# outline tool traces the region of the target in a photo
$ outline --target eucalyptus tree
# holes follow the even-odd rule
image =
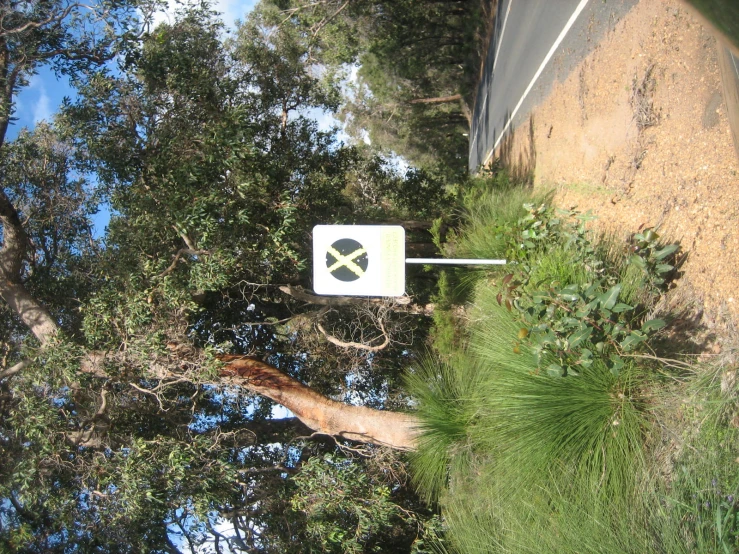
[[[0,372],[0,496],[0,542],[8,550],[35,552],[98,551],[177,551],[181,547],[273,552],[303,551],[307,548],[341,551],[344,536],[377,549],[408,549],[416,534],[420,509],[406,487],[390,481],[400,464],[388,453],[381,468],[363,479],[343,472],[349,456],[362,466],[379,445],[405,450],[415,448],[416,420],[412,415],[386,409],[408,405],[397,385],[398,361],[390,366],[396,373],[377,374],[387,351],[368,353],[350,376],[304,343],[306,319],[323,310],[282,291],[308,283],[309,230],[315,222],[358,218],[346,182],[363,162],[357,149],[338,147],[330,133],[321,133],[300,109],[335,106],[335,83],[305,69],[295,36],[271,46],[269,31],[254,15],[231,41],[223,41],[222,27],[205,5],[185,10],[174,22],[143,33],[137,43],[128,27],[100,60],[115,58],[118,67],[66,66],[79,92],[53,124],[24,133],[0,152],[3,186],[0,208],[2,231],[3,362]],[[323,477],[350,485],[369,509],[348,517],[326,497],[307,510],[303,500],[322,492],[315,466],[304,466],[313,455],[328,456]],[[101,199],[112,207],[111,221],[103,243],[91,236],[89,218]],[[272,418],[273,401],[290,409],[296,417]],[[73,36],[72,21],[62,20],[62,28]],[[373,408],[358,405],[357,391]],[[360,451],[345,442],[370,444]],[[373,516],[390,529],[371,523]]]
[[[333,0],[314,2],[307,0],[266,0],[278,9],[274,17],[281,28],[294,27],[305,38],[316,62],[329,66],[352,64],[359,66],[355,89],[345,100],[341,113],[349,131],[357,138],[368,136],[376,148],[400,154],[417,166],[431,167],[440,163],[464,172],[472,103],[476,89],[476,81],[483,54],[489,4],[478,0],[430,1],[404,0],[397,1],[363,0],[348,2]]]

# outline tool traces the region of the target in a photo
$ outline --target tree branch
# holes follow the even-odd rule
[[[30,21],[19,27],[12,29],[8,29],[2,28],[2,22],[0,22],[0,36],[5,36],[15,34],[19,34],[29,29],[37,29],[52,23],[59,23],[65,19],[71,12],[74,9],[82,6],[81,4],[71,3],[61,12],[53,12],[47,19],[40,21]]]
[[[390,344],[390,339],[386,332],[381,320],[377,320],[384,337],[383,343],[379,345],[373,346],[355,342],[344,342],[329,334],[320,323],[316,324],[318,329],[330,343],[342,348],[351,348],[368,351],[369,352],[377,352],[382,350]]]
[[[204,250],[195,250],[189,247],[179,249],[175,255],[174,259],[168,268],[158,275],[159,278],[163,278],[170,273],[175,269],[182,255],[188,255],[192,256],[205,255],[210,254],[210,251]]]
[[[27,250],[30,245],[29,239],[24,229],[17,211],[8,197],[4,190],[0,189],[0,222],[3,226],[3,244],[0,250],[0,269],[6,277],[15,281],[19,280],[23,261],[27,256]]]
[[[287,285],[278,287],[280,291],[301,301],[312,304],[327,306],[365,306],[368,304],[382,304],[384,301],[380,298],[349,297],[347,296],[321,296],[315,295],[306,291],[300,287]]]
[[[0,373],[0,380],[5,379],[14,375],[20,372],[30,365],[32,364],[32,360],[26,359],[17,363],[11,367],[1,372]]]
[[[325,18],[317,24],[315,28],[312,33],[312,37],[315,38],[322,28],[338,15],[342,11],[346,8],[350,1],[351,0],[346,0],[343,5],[336,10],[333,14]]]
[[[232,355],[219,355],[219,359],[226,364],[221,370],[220,375],[223,380],[239,386],[243,386],[276,402],[290,410],[307,426],[318,433],[340,437],[347,440],[370,443],[402,450],[412,450],[416,448],[420,423],[414,415],[405,413],[376,410],[361,406],[348,405],[329,399],[272,366],[254,358]]]
[[[23,262],[26,258],[30,241],[22,225],[17,211],[6,194],[4,190],[0,189],[0,222],[3,228],[3,244],[0,250],[0,294],[10,307],[43,345],[49,343],[56,335],[58,331],[57,323],[46,308],[28,293],[21,281]]]

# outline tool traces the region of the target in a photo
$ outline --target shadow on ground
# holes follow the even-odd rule
[[[534,118],[532,114],[526,125],[521,126],[515,130],[509,131],[501,143],[496,154],[494,163],[507,170],[513,183],[529,186],[533,186],[534,174],[536,166],[536,152],[534,132]],[[524,135],[526,139],[519,143],[519,147],[513,150],[518,135]]]

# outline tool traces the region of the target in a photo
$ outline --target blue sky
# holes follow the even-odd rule
[[[65,96],[74,98],[75,92],[70,86],[67,78],[63,76],[58,77],[47,67],[42,67],[37,74],[30,79],[28,86],[21,90],[16,99],[14,118],[19,118],[8,129],[8,140],[13,140],[24,126],[31,129],[39,122],[45,120],[50,120],[59,109]],[[229,28],[233,29],[237,19],[243,19],[245,15],[252,10],[258,0],[219,0],[214,3],[214,8],[222,14],[222,18]],[[103,235],[110,216],[108,209],[103,206],[100,211],[93,219],[95,233],[98,237]],[[176,3],[170,0],[169,9],[156,15],[154,24],[173,21]]]

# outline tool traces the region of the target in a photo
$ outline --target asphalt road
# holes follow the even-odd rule
[[[472,173],[486,162],[505,136],[527,118],[534,107],[545,98],[556,80],[562,81],[595,47],[601,39],[639,0],[500,0],[497,11],[494,31],[485,64],[484,75],[478,90],[470,136],[469,167]]]

